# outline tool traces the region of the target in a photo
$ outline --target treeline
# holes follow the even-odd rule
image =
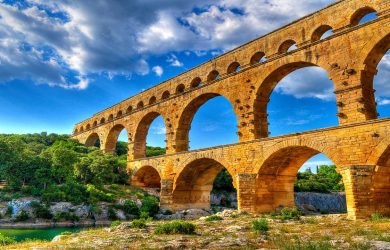
[[[344,185],[342,181],[342,177],[336,170],[336,166],[332,165],[328,166],[329,165],[324,165],[317,167],[317,173],[314,173],[309,169],[303,172],[299,172],[297,175],[297,178],[294,185],[294,190],[297,192],[315,192],[324,193],[337,192],[344,191]]]

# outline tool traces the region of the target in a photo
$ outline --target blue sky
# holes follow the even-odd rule
[[[333,0],[302,0],[299,5],[287,0],[162,0],[161,5],[149,0],[136,0],[132,1],[74,0],[53,1],[47,0],[2,0],[0,7],[0,133],[34,133],[44,131],[56,133],[71,133],[74,124],[109,106],[191,68],[237,46],[334,2]],[[294,72],[281,81],[273,93],[268,107],[271,136],[291,133],[337,125],[336,109],[332,83],[320,68],[306,68]],[[236,121],[230,103],[222,97],[216,97],[202,106],[195,116],[190,133],[190,148],[195,149],[236,142]],[[384,117],[390,116],[390,91],[385,82],[390,76],[390,56],[386,55],[379,66],[379,71],[375,81],[379,113]],[[159,118],[153,122],[149,132],[148,145],[165,146],[163,120]],[[326,161],[326,157],[321,155],[310,160],[311,166]],[[368,21],[372,16],[363,20]]]

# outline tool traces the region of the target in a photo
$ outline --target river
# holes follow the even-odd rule
[[[72,227],[74,228],[59,228],[37,229],[0,229],[0,233],[6,236],[15,238],[17,242],[23,241],[27,239],[36,239],[49,241],[53,239],[55,236],[59,235],[64,232],[74,232],[72,233],[78,232],[82,230],[82,228],[76,228]]]

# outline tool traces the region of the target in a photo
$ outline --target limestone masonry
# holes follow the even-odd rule
[[[131,175],[132,185],[147,187],[161,187],[161,207],[173,210],[192,208],[208,208],[210,204],[210,193],[214,179],[221,169],[226,168],[232,176],[237,193],[239,209],[251,212],[270,212],[281,206],[294,206],[294,194],[293,185],[297,172],[304,162],[316,154],[323,153],[333,161],[342,175],[346,191],[348,216],[353,219],[364,218],[374,213],[390,215],[390,119],[377,119],[373,80],[377,72],[377,65],[390,47],[390,0],[343,0],[246,44],[100,112],[74,126],[73,138],[91,147],[99,138],[102,151],[114,152],[119,133],[125,128],[128,134],[128,170]],[[307,66],[318,66],[326,70],[334,85],[339,126],[283,136],[269,137],[267,106],[271,93],[280,80],[293,71]],[[201,105],[217,96],[224,96],[231,102],[238,121],[237,130],[240,143],[193,151],[188,150],[188,137],[192,119]],[[159,114],[163,117],[166,127],[166,155],[150,158],[145,157],[146,138],[150,124]],[[365,14],[377,11],[378,18],[362,25],[358,23]],[[331,28],[334,35],[324,39],[320,37]],[[297,50],[287,51],[292,44],[297,44]]]

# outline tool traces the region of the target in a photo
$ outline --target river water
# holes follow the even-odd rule
[[[49,241],[53,239],[55,236],[59,235],[64,232],[71,232],[73,233],[78,232],[82,230],[82,228],[76,228],[72,227],[74,228],[59,228],[37,229],[0,229],[0,234],[2,234],[6,236],[15,238],[17,242],[23,241],[27,239],[36,239]]]

